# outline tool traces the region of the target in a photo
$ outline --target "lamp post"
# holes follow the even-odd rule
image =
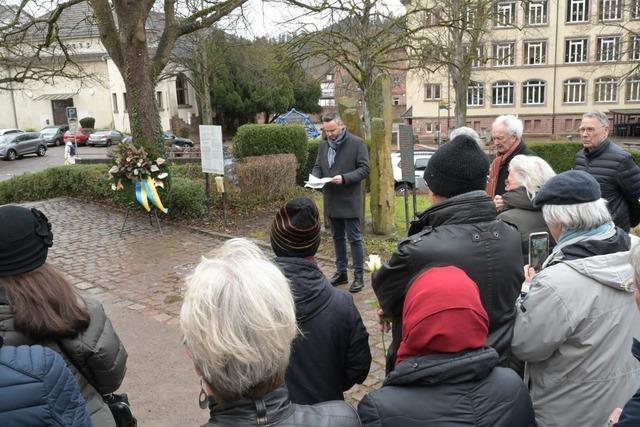
[[[449,106],[448,99],[444,99],[439,101],[438,108],[438,123],[437,128],[438,126],[437,133],[437,145],[440,146],[441,140],[441,119],[440,110],[443,109],[449,110]]]

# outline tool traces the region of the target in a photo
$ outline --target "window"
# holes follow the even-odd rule
[[[541,1],[532,1],[526,2],[524,7],[525,13],[525,23],[528,25],[543,25],[547,24],[547,4],[548,4],[547,0]]]
[[[597,60],[601,62],[613,62],[619,60],[619,37],[615,36],[608,36],[606,37],[598,37],[597,40]]]
[[[331,98],[327,99],[319,99],[319,106],[326,107],[330,107],[335,106],[335,99]]]
[[[522,101],[524,105],[540,105],[545,103],[545,96],[546,82],[539,80],[529,80],[524,82],[522,86],[523,92],[523,101]]]
[[[640,102],[640,75],[635,74],[627,79],[626,88],[626,100],[632,102]]]
[[[396,105],[400,105],[400,98],[398,96],[394,96],[393,99],[393,105],[398,106]]]
[[[566,22],[570,23],[583,22],[587,22],[589,19],[589,0],[567,0],[567,11]]]
[[[640,19],[640,0],[631,0],[630,9],[630,14],[631,19]]]
[[[186,77],[182,74],[178,74],[176,81],[176,87],[177,103],[179,106],[184,105],[189,105],[188,86]]]
[[[495,27],[509,27],[514,25],[515,19],[516,6],[515,2],[504,2],[496,4],[496,8]]]
[[[470,59],[472,68],[477,68],[481,67],[484,63],[484,46],[479,46],[475,49],[475,53],[471,52],[469,44],[464,47],[464,54]]]
[[[335,84],[331,82],[332,83],[321,83],[321,97],[326,98],[333,98],[335,95]]]
[[[124,111],[125,113],[128,112],[128,106],[127,93],[125,92],[123,93],[124,107]]]
[[[437,83],[439,84],[425,84],[424,87],[424,100],[436,100],[441,98],[441,84]]]
[[[575,103],[582,103],[586,102],[586,80],[579,78],[572,78],[564,81],[563,88],[563,102],[568,104]]]
[[[514,65],[514,43],[500,43],[494,45],[495,66],[510,66]]]
[[[401,86],[401,79],[400,75],[396,74],[393,74],[392,77],[393,85],[394,87],[398,87]]]
[[[617,94],[618,84],[617,80],[613,77],[602,77],[595,80],[595,93],[594,102],[617,102]]]
[[[587,38],[583,39],[574,39],[566,40],[565,45],[565,63],[583,63],[587,61]]]
[[[328,81],[333,81],[333,74],[329,73],[325,75],[325,80]]]
[[[523,61],[525,65],[540,65],[546,63],[546,53],[547,45],[546,41],[536,41],[534,42],[525,42],[524,45],[524,61]]]
[[[160,111],[164,110],[163,103],[163,99],[162,92],[160,91],[156,91],[156,104],[159,111]]]
[[[465,24],[464,24],[466,28],[470,28],[474,27],[476,18],[477,11],[475,7],[471,5],[468,5],[467,8],[465,16]]]
[[[118,108],[118,102],[117,95],[116,93],[112,93],[112,101],[113,111],[114,113],[118,113],[119,109]]]
[[[467,106],[484,106],[484,86],[481,82],[477,82],[471,81],[468,87],[467,94]]]
[[[599,13],[599,19],[602,21],[609,21],[620,20],[622,16],[622,0],[600,0],[599,4],[600,8]]]
[[[635,61],[640,61],[640,36],[631,36],[630,40],[630,44],[631,50],[629,53],[629,59]]]
[[[513,82],[507,81],[498,81],[492,85],[492,104],[496,106],[510,105],[514,105],[514,86]]]

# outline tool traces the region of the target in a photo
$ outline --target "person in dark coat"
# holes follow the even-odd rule
[[[614,413],[610,419],[610,423],[615,427],[633,427],[640,426],[640,387],[636,392],[620,411],[619,407]],[[629,256],[629,261],[633,269],[634,294],[636,305],[640,310],[640,244],[636,243],[631,249]],[[634,337],[631,349],[633,355],[640,363],[640,341]]]
[[[484,192],[490,160],[471,137],[461,135],[439,148],[429,161],[424,176],[431,191],[431,207],[420,215],[419,219],[413,222],[409,231],[409,237],[401,241],[392,256],[372,277],[372,284],[380,305],[379,315],[392,318],[392,340],[387,357],[387,372],[395,366],[395,357],[402,334],[401,320],[404,297],[414,276],[428,266],[445,264],[454,265],[464,270],[478,285],[483,303],[490,319],[488,344],[497,350],[502,365],[509,363],[511,338],[515,311],[515,301],[520,292],[524,277],[523,273],[520,235],[514,227],[498,220],[496,207],[492,199]]]
[[[99,301],[87,296],[78,295],[71,284],[52,266],[47,263],[48,248],[53,245],[53,235],[50,224],[43,213],[34,208],[6,205],[0,207],[0,334],[6,344],[15,346],[39,344],[50,348],[61,355],[76,378],[90,414],[92,425],[96,427],[115,427],[115,421],[108,406],[101,396],[114,392],[121,386],[126,370],[127,353]]]
[[[579,131],[583,147],[576,155],[576,164],[575,169],[585,171],[594,176],[600,185],[603,198],[607,201],[608,208],[612,215],[614,223],[619,227],[628,232],[640,222],[640,169],[636,164],[632,155],[615,144],[608,138],[609,128],[609,121],[606,115],[598,110],[583,115]]]
[[[291,401],[300,404],[310,404],[332,400],[343,400],[343,392],[364,381],[369,373],[371,358],[367,332],[351,295],[333,287],[317,265],[314,256],[320,243],[320,222],[318,210],[313,201],[304,197],[292,199],[277,212],[271,228],[271,245],[276,257],[275,261],[290,282],[296,308],[296,320],[301,333],[293,342],[289,364],[285,379]]]
[[[517,227],[522,239],[523,265],[528,264],[529,242],[529,234],[549,231],[542,215],[541,207],[533,207],[532,201],[538,191],[555,173],[549,164],[538,156],[532,156],[516,155],[509,164],[509,173],[506,184],[506,192],[501,196],[495,196],[494,201],[499,212],[498,218]],[[551,249],[556,242],[550,240]]]
[[[338,400],[307,405],[292,404],[285,383],[285,376],[292,343],[298,332],[294,300],[289,283],[278,267],[272,263],[256,245],[245,239],[230,239],[201,261],[188,280],[180,315],[180,324],[185,346],[192,360],[201,385],[199,404],[202,409],[209,408],[208,427],[251,426],[271,426],[361,427],[356,411],[346,402]]]
[[[86,405],[74,376],[67,367],[62,357],[52,350],[39,345],[18,347],[2,345],[2,338],[0,337],[0,424],[4,427],[40,426],[69,427],[91,427],[91,422]]]
[[[531,401],[526,386],[512,369],[498,367],[498,355],[494,349],[485,346],[489,325],[489,318],[481,303],[478,288],[465,272],[454,266],[433,267],[418,275],[412,284],[406,296],[403,312],[403,332],[395,368],[385,379],[382,388],[365,395],[357,408],[363,426],[395,427],[428,426],[439,427],[467,426],[484,427],[532,427],[536,425]]]
[[[363,205],[363,193],[361,182],[369,176],[369,167],[367,147],[362,139],[348,132],[337,113],[327,113],[322,118],[326,139],[320,144],[312,175],[318,178],[332,177],[331,181],[323,186],[324,206],[324,214],[330,223],[336,257],[336,272],[330,280],[333,286],[348,283],[348,263],[345,233],[349,241],[353,260],[354,279],[349,289],[352,294],[361,291],[364,286],[363,278],[364,270],[364,246],[361,234],[360,217]]]
[[[496,147],[497,155],[490,167],[489,176],[486,187],[487,194],[492,198],[498,195],[503,195],[506,190],[505,188],[509,165],[514,156],[519,155],[535,155],[535,153],[528,148],[522,139],[523,135],[523,125],[521,120],[515,115],[501,115],[492,124],[491,134],[492,140]]]

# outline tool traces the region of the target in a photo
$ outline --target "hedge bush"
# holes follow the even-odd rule
[[[248,124],[240,127],[233,141],[233,154],[236,159],[243,159],[247,157],[289,153],[294,154],[297,160],[296,166],[298,181],[304,178],[303,174],[308,156],[308,139],[304,127],[296,125],[265,124],[267,125]]]
[[[245,199],[252,199],[258,201],[270,201],[279,199],[292,192],[295,187],[296,181],[295,171],[296,159],[293,154],[280,154],[276,155],[272,155],[253,157],[248,157],[238,162],[235,166],[235,171],[240,184],[240,195]]]
[[[537,143],[527,144],[529,148],[550,164],[556,173],[560,173],[574,168],[575,164],[575,155],[582,147],[582,143],[556,142],[549,142],[547,143]]]
[[[79,123],[82,128],[88,128],[93,129],[95,126],[95,118],[93,117],[85,117],[81,119],[80,119]]]
[[[321,137],[313,140],[308,141],[307,148],[308,153],[306,162],[304,163],[304,167],[299,171],[297,181],[298,185],[304,185],[304,181],[306,181],[314,166],[319,148],[320,144],[322,141]]]
[[[169,215],[173,217],[190,218],[198,218],[206,215],[206,205],[204,188],[200,182],[185,178],[174,177],[171,182],[171,190],[168,203],[169,207]]]

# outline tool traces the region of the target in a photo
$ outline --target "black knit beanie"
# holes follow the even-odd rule
[[[460,135],[438,149],[430,159],[424,173],[424,178],[430,190],[435,194],[449,198],[461,194],[476,190],[485,190],[490,163],[488,156],[482,151],[474,139],[465,135]]]
[[[320,223],[318,210],[314,202],[308,198],[304,197],[299,197],[291,200],[277,212],[271,227],[271,245],[274,252],[277,256],[286,257],[306,257],[315,255],[320,243]]]
[[[29,209],[22,207],[10,205],[0,206],[0,277],[13,276],[29,272],[38,268],[47,260],[48,249],[53,243],[53,234],[51,230],[51,225],[45,215],[40,211],[34,208]]]

